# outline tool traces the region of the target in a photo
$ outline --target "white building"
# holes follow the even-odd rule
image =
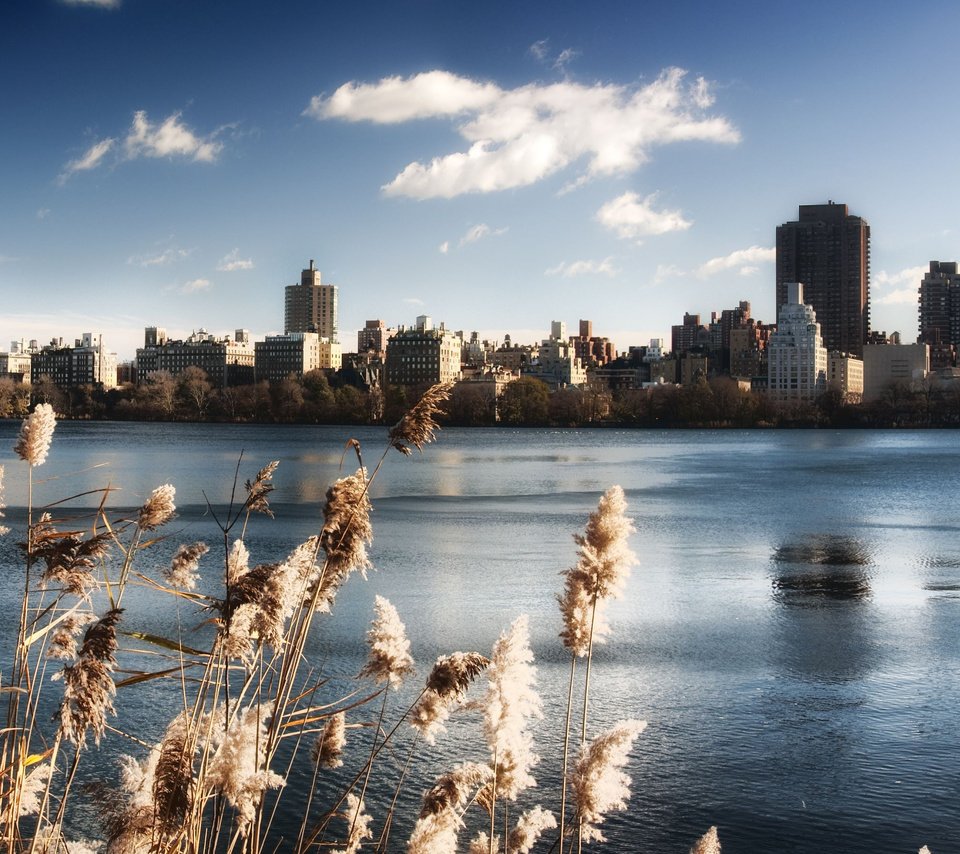
[[[910,345],[894,344],[868,344],[864,346],[864,385],[863,400],[866,402],[879,399],[893,386],[909,391],[923,382],[930,370],[930,348],[928,344],[919,343]]]
[[[828,370],[828,353],[823,344],[820,326],[813,308],[803,303],[803,285],[799,283],[787,283],[787,303],[781,306],[777,331],[770,336],[768,347],[768,386],[770,394],[784,401],[812,400],[825,390]]]

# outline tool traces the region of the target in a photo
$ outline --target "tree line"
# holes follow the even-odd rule
[[[880,399],[866,404],[849,404],[838,390],[830,389],[814,401],[782,404],[764,393],[747,391],[728,377],[703,378],[689,385],[611,391],[599,385],[553,391],[539,379],[523,377],[508,384],[497,398],[491,383],[467,382],[456,384],[447,405],[443,423],[460,426],[582,427],[587,426],[664,427],[960,427],[960,385],[927,383],[911,388],[892,384]],[[131,384],[108,390],[88,384],[64,391],[46,377],[31,386],[0,377],[0,418],[23,418],[34,403],[50,403],[61,417],[80,419],[335,424],[394,424],[426,388],[396,386],[363,390],[318,370],[272,383],[265,380],[251,385],[216,388],[201,368],[190,367],[177,376],[162,371],[151,375],[139,387]]]

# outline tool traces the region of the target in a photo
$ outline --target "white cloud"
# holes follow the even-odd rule
[[[131,256],[127,261],[128,264],[134,264],[145,268],[157,266],[166,266],[190,255],[192,250],[172,247],[151,255]]]
[[[569,63],[580,55],[580,51],[569,48],[562,50],[553,63],[553,68],[562,72]]]
[[[328,97],[315,96],[304,113],[319,120],[336,119],[387,124],[427,118],[458,119],[457,131],[468,145],[463,151],[437,156],[427,163],[412,162],[382,188],[387,195],[419,198],[452,197],[469,192],[489,192],[530,185],[585,158],[585,178],[629,173],[647,161],[652,148],[685,140],[737,143],[741,134],[725,117],[705,115],[704,109],[712,103],[709,84],[701,78],[688,84],[684,70],[671,67],[647,85],[583,84],[567,81],[550,84],[530,84],[509,90],[442,71],[425,72],[408,78],[389,77],[372,84],[348,82]]]
[[[545,61],[548,55],[548,49],[549,39],[543,39],[535,42],[528,47],[528,52],[539,62]]]
[[[70,161],[64,166],[64,170],[59,177],[59,183],[64,184],[74,173],[91,170],[99,166],[106,156],[113,150],[116,140],[112,138],[107,138],[92,145],[80,158]]]
[[[47,218],[52,211],[48,208],[41,208],[36,211],[36,215],[37,219],[42,220]]]
[[[182,115],[178,112],[171,115],[158,125],[152,123],[148,120],[146,112],[141,110],[135,113],[131,128],[124,142],[124,146],[127,158],[132,159],[142,156],[159,158],[163,157],[182,156],[191,158],[195,161],[208,162],[214,161],[223,147],[222,143],[215,141],[212,136],[205,138],[198,137],[180,121]]]
[[[485,223],[481,223],[470,228],[459,240],[459,248],[487,237],[493,237],[505,234],[509,229],[505,227],[493,229]]]
[[[73,6],[90,6],[108,9],[117,9],[121,5],[120,0],[60,0],[64,5]]]
[[[894,273],[887,273],[884,269],[871,274],[871,285],[879,288],[894,287],[898,285],[913,284],[914,288],[913,293],[916,298],[920,282],[929,270],[927,265],[906,268]]]
[[[254,262],[250,259],[241,259],[239,256],[239,249],[235,248],[220,260],[216,268],[219,271],[231,272],[242,270],[249,270],[254,268]]]
[[[614,267],[612,257],[607,257],[601,261],[589,260],[582,260],[571,262],[562,262],[556,266],[545,270],[545,276],[561,276],[565,278],[571,278],[583,275],[594,275],[603,274],[609,276],[616,276],[620,271]]]
[[[677,265],[669,264],[658,264],[654,276],[654,284],[660,284],[666,280],[684,277],[687,273]]]
[[[409,297],[407,298],[403,298],[402,301],[404,303],[417,306],[421,306],[425,305],[424,301],[419,298]]]
[[[450,247],[449,241],[445,241],[439,245],[439,252],[442,254],[448,254]]]
[[[874,304],[881,305],[917,304],[918,296],[918,287],[908,287],[893,291],[873,300]]]
[[[211,287],[211,283],[208,279],[198,278],[185,283],[178,288],[179,292],[185,294],[194,293],[200,291],[207,290]]]
[[[684,218],[680,210],[654,210],[653,206],[657,193],[643,197],[634,192],[627,192],[604,204],[597,213],[596,217],[600,223],[617,234],[621,238],[639,241],[644,237],[660,235],[675,231],[687,230],[693,222]]]
[[[136,111],[129,131],[123,141],[123,158],[129,160],[145,157],[159,158],[180,156],[201,162],[213,162],[222,150],[223,144],[215,139],[219,131],[204,137],[199,137],[181,122],[181,112],[173,113],[159,124],[150,123],[145,111]],[[63,184],[75,173],[94,169],[101,165],[108,154],[114,151],[117,142],[116,138],[107,138],[96,143],[81,157],[66,164],[58,182]]]
[[[698,276],[703,278],[712,276],[725,271],[735,269],[742,275],[751,275],[757,272],[759,263],[773,263],[776,258],[776,248],[766,248],[754,245],[748,248],[734,251],[725,256],[714,257],[703,264],[696,271]]]

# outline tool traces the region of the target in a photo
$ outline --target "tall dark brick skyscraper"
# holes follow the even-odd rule
[[[779,226],[776,233],[776,293],[778,320],[781,306],[787,302],[787,282],[799,282],[803,284],[804,301],[813,307],[821,327],[824,345],[830,351],[840,351],[862,358],[863,346],[869,332],[869,258],[870,226],[861,218],[849,214],[847,205],[830,202],[825,205],[800,205],[799,219]]]

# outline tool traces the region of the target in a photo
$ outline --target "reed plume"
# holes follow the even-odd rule
[[[325,724],[323,729],[314,742],[311,749],[311,760],[320,767],[330,769],[341,767],[343,763],[341,756],[346,742],[346,720],[345,713],[339,712],[331,716]]]
[[[606,599],[619,597],[632,565],[636,562],[636,555],[628,548],[627,541],[634,528],[625,515],[626,504],[622,488],[614,485],[601,498],[595,511],[590,514],[583,534],[575,534],[574,538],[579,547],[577,564],[564,573],[565,581],[564,592],[559,598],[563,627],[560,636],[566,648],[579,658],[587,654],[593,642],[601,642],[610,630],[603,618],[602,607]]]
[[[407,854],[448,854],[456,851],[458,832],[463,825],[461,813],[466,804],[475,797],[478,790],[490,782],[492,773],[488,766],[477,763],[464,763],[438,778],[434,786],[425,794],[419,819],[415,825],[408,843]]]
[[[364,571],[371,566],[365,548],[372,540],[372,527],[370,521],[371,504],[368,496],[366,474],[364,468],[359,468],[355,474],[338,480],[328,489],[323,513],[325,522],[320,535],[320,544],[327,556],[325,575],[331,578],[331,582],[323,581],[334,585],[333,594],[352,569]]]
[[[98,582],[91,571],[109,551],[113,538],[110,533],[104,532],[84,538],[79,532],[61,532],[56,530],[48,514],[43,514],[32,530],[32,558],[44,561],[45,567],[40,579],[43,586],[58,584],[65,593],[86,598],[92,588],[96,587]]]
[[[35,815],[39,813],[43,794],[51,775],[52,769],[50,763],[42,763],[37,765],[26,775],[20,792],[19,805],[19,817]]]
[[[273,519],[275,515],[269,507],[268,496],[273,490],[272,477],[279,464],[279,461],[272,461],[260,470],[253,481],[247,480],[245,486],[247,492],[246,507],[249,511],[262,513]]]
[[[711,826],[707,832],[695,844],[690,850],[689,854],[720,854],[721,847],[716,826]]]
[[[646,727],[646,721],[628,720],[619,723],[599,736],[583,748],[573,773],[571,783],[575,797],[577,816],[580,823],[581,839],[585,842],[606,840],[599,828],[604,821],[607,813],[613,810],[624,810],[629,793],[630,778],[621,770],[626,761],[633,742]]]
[[[377,595],[375,599],[376,616],[367,634],[369,650],[367,661],[360,672],[359,677],[371,676],[377,683],[386,682],[394,688],[398,688],[404,676],[412,672],[414,662],[410,652],[410,643],[406,636],[405,627],[393,605],[384,597]]]
[[[448,718],[452,707],[459,703],[474,678],[489,665],[489,659],[475,652],[466,653],[457,652],[450,655],[438,658],[428,677],[425,689],[409,715],[411,724],[429,744],[433,744],[437,733],[445,731],[444,723]]]
[[[175,487],[170,484],[164,484],[154,489],[149,497],[139,509],[138,515],[137,526],[141,531],[151,531],[165,524],[172,519],[175,513]]]
[[[75,613],[64,618],[57,628],[51,635],[49,644],[47,648],[46,657],[53,660],[74,661],[77,656],[77,637],[82,629],[97,618],[91,613]]]
[[[537,785],[530,771],[540,760],[533,750],[533,738],[526,728],[529,718],[542,718],[542,702],[535,689],[536,669],[532,664],[533,656],[529,643],[528,618],[524,615],[517,618],[511,627],[500,636],[494,646],[489,665],[486,670],[488,688],[482,703],[484,714],[483,729],[491,754],[491,766],[493,770],[493,798],[504,797],[513,802],[524,789]]]
[[[209,547],[203,542],[196,542],[189,545],[181,544],[164,573],[165,579],[174,587],[184,590],[191,591],[195,589],[197,584],[200,559],[209,551]]]
[[[56,421],[56,415],[51,404],[41,403],[36,405],[34,411],[24,419],[14,449],[15,453],[32,467],[42,465],[45,461],[51,445]]]
[[[420,399],[388,433],[388,444],[405,455],[411,455],[410,445],[416,447],[418,451],[422,451],[423,445],[433,442],[438,425],[434,417],[441,412],[440,405],[448,400],[454,384],[450,382],[443,382],[434,385],[426,391]]]
[[[4,518],[4,511],[6,508],[4,493],[4,466],[0,465],[0,519]],[[9,528],[1,524],[0,525],[0,536],[3,536],[9,533]]]
[[[207,768],[206,783],[222,795],[236,811],[236,826],[242,836],[247,835],[262,800],[263,793],[269,788],[278,788],[285,784],[285,779],[268,768],[266,763],[267,725],[273,713],[273,703],[250,704],[230,725],[225,733],[217,737],[222,738]]]
[[[557,828],[557,821],[553,814],[541,807],[537,806],[522,813],[508,837],[506,849],[507,854],[528,854],[536,843],[544,831]]]
[[[346,849],[336,849],[330,854],[356,854],[360,849],[364,840],[372,838],[373,832],[370,826],[373,818],[365,812],[365,804],[363,800],[352,793],[348,793],[346,799],[346,809],[343,816],[350,825]]]
[[[78,658],[75,664],[65,666],[62,672],[64,687],[63,699],[58,713],[61,731],[65,738],[79,745],[83,744],[88,730],[92,730],[95,742],[99,745],[105,726],[106,714],[115,714],[112,699],[116,692],[116,687],[111,675],[117,664],[114,654],[117,648],[115,625],[120,621],[123,609],[112,609],[86,630]]]

